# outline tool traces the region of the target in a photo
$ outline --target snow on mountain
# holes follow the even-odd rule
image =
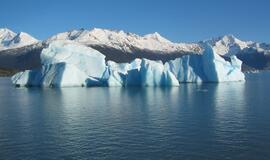
[[[1,49],[2,48],[7,47],[9,43],[16,35],[17,34],[12,31],[6,28],[0,28],[0,51]]]
[[[23,32],[17,33],[14,32],[6,28],[2,28],[1,30],[0,28],[0,50],[4,50],[8,49],[17,48],[21,47],[26,46],[37,43],[38,41],[38,40],[28,34]]]
[[[82,29],[78,30],[74,30],[57,34],[49,38],[46,42],[49,43],[55,40],[69,40],[73,41],[90,46],[95,48],[95,46],[111,48],[119,50],[125,53],[131,53],[145,51],[149,51],[153,53],[169,54],[178,53],[177,56],[185,54],[193,54],[191,53],[200,54],[203,52],[203,48],[201,47],[200,43],[174,43],[163,37],[158,33],[149,34],[142,36],[135,34],[127,32],[122,31],[118,31],[103,29],[95,28],[91,30]],[[263,43],[257,43],[250,41],[243,41],[230,34],[223,36],[207,40],[201,42],[210,44],[213,48],[214,52],[220,55],[228,57],[232,55],[236,55],[249,47],[258,52],[264,52],[264,54],[270,54],[270,45]]]
[[[226,56],[236,55],[242,52],[243,52],[243,50],[247,50],[250,49],[255,50],[258,52],[265,52],[265,54],[269,54],[270,52],[270,44],[251,42],[253,41],[243,41],[239,39],[232,35],[226,35],[224,36],[223,36],[204,41],[205,43],[209,43],[213,48],[215,52],[219,54],[219,55]],[[245,51],[244,51],[244,52],[249,53]]]
[[[30,45],[38,42],[38,40],[28,34],[24,32],[21,32],[19,33],[12,39],[10,41],[8,45],[8,46],[16,48],[19,47]]]
[[[213,47],[214,51],[220,55],[225,56],[235,55],[239,52],[245,48],[247,48],[254,43],[250,41],[246,42],[242,41],[238,39],[232,35],[226,35],[221,37],[210,39],[212,40],[203,41],[208,43]]]
[[[198,44],[194,43],[188,43],[190,44],[182,43],[174,43],[166,39],[156,32],[152,34],[148,34],[144,36],[140,36],[132,33],[127,33],[123,31],[115,31],[111,30],[94,28],[93,30],[87,30],[83,29],[60,33],[48,39],[47,42],[48,43],[55,40],[70,40],[75,41],[82,44],[90,45],[94,45],[105,46],[123,51],[124,52],[133,53],[131,52],[135,49],[156,51],[162,53],[183,52],[187,52],[198,53],[202,51]]]
[[[249,70],[262,70],[269,69],[270,67],[270,44],[262,43],[258,43],[250,41],[244,41],[240,40],[232,35],[227,35],[220,37],[209,40],[204,41],[204,43],[209,43],[213,48],[214,52],[225,57],[229,57],[233,55],[236,55],[242,62],[243,60],[243,65],[242,70],[246,71]]]
[[[41,63],[39,56],[43,48],[47,47],[56,40],[69,40],[69,41],[93,48],[101,53],[106,57],[106,61],[110,60],[119,63],[123,63],[130,62],[137,58],[145,58],[151,60],[161,60],[163,63],[186,55],[194,54],[199,55],[204,53],[204,45],[207,44],[211,45],[215,53],[220,55],[225,59],[235,54],[243,62],[244,70],[254,69],[259,70],[266,69],[270,69],[270,44],[261,43],[257,43],[249,41],[243,41],[231,35],[227,35],[196,43],[175,43],[163,37],[158,32],[141,36],[127,32],[95,28],[91,30],[81,29],[57,34],[39,43],[34,37],[22,32],[17,34],[8,29],[0,29],[0,67],[4,68],[29,69],[39,66]],[[28,63],[30,62],[36,62],[34,63]]]
[[[249,46],[254,49],[258,52],[262,52],[266,55],[270,55],[270,44],[262,43],[254,43],[251,45]]]

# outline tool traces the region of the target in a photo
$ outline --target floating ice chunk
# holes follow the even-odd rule
[[[47,48],[42,50],[41,57],[42,66],[40,69],[36,69],[29,71],[22,72],[15,75],[12,79],[13,83],[17,85],[26,86],[53,86],[57,87],[70,86],[100,86],[104,84],[106,80],[102,79],[104,75],[107,68],[105,61],[105,56],[99,52],[89,47],[77,44],[73,42],[65,41],[54,41]]]
[[[105,62],[105,56],[94,49],[77,44],[64,41],[57,41],[51,43],[48,48],[44,49],[41,54],[42,66],[40,69],[28,70],[18,73],[12,77],[12,81],[15,85],[24,86],[41,86],[50,87],[85,86],[89,87],[94,86],[162,86],[177,86],[181,83],[186,82],[213,82],[236,81],[244,81],[244,75],[241,71],[242,62],[233,55],[228,62],[216,53],[214,53],[212,48],[206,44],[204,47],[205,49],[203,55],[186,55],[167,62],[164,65],[162,61],[154,61],[146,59],[136,59],[129,63],[118,63],[110,61]]]
[[[88,77],[85,73],[81,71],[76,67],[75,66],[64,63],[56,63],[58,64],[53,64],[43,65],[41,69],[32,70],[28,70],[23,72],[21,72],[12,77],[12,79],[13,83],[19,86],[35,86],[54,87],[59,87],[80,86],[84,86],[86,85],[86,81]]]
[[[79,69],[84,72],[89,76],[97,78],[101,78],[106,68],[105,60],[105,56],[96,50],[91,48],[92,47],[85,47],[85,46],[68,41],[55,41],[50,44],[48,48],[42,50],[41,57],[41,62],[43,65],[50,64],[54,64],[64,62],[68,64],[71,64],[75,66]]]
[[[205,44],[205,49],[202,55],[186,55],[166,63],[169,65],[171,71],[177,78],[179,82],[194,82],[198,83],[203,82],[215,82],[236,81],[244,81],[244,75],[241,71],[242,62],[234,56],[230,57],[230,62],[226,60],[219,55],[215,53],[211,47]]]
[[[234,56],[230,57],[230,61],[231,62],[227,61],[219,55],[215,53],[214,53],[213,49],[209,45],[205,45],[205,50],[202,56],[203,58],[203,66],[204,72],[207,78],[207,81],[212,82],[217,82],[236,81],[244,81],[245,79],[244,73],[241,72],[241,64],[243,63]]]

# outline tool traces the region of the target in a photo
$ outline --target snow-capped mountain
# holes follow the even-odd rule
[[[140,36],[132,33],[127,33],[123,31],[115,31],[111,30],[94,28],[93,30],[87,30],[83,29],[60,33],[48,39],[46,42],[49,43],[55,40],[70,40],[75,41],[81,44],[89,45],[93,46],[94,45],[105,46],[109,48],[113,48],[128,53],[133,53],[134,49],[141,50],[146,50],[154,52],[165,53],[185,52],[198,53],[202,51],[198,44],[194,43],[174,43],[161,36],[160,34],[156,32],[152,34],[148,34],[144,36]]]
[[[0,28],[0,50],[4,50],[13,48],[17,48],[34,44],[39,42],[38,40],[28,34],[23,32],[17,33],[14,32],[6,28],[2,28],[1,30]]]
[[[251,42],[253,41],[243,41],[239,39],[232,35],[226,35],[208,40],[203,41],[206,43],[208,43],[213,47],[214,51],[220,55],[230,57],[228,56],[235,55],[236,55],[242,52],[244,51],[242,50],[252,49],[257,51],[258,52],[265,52],[265,54],[269,54],[270,52],[270,44]]]
[[[2,48],[7,47],[9,43],[16,35],[17,34],[12,31],[6,28],[0,28],[0,51],[1,49]]]
[[[255,43],[250,41],[246,42],[242,41],[236,38],[235,36],[231,35],[226,35],[216,38],[215,38],[208,40],[204,41],[208,43],[213,47],[214,51],[220,55],[227,56],[235,55],[239,52],[245,48],[247,48],[253,44]]]
[[[18,33],[13,39],[11,39],[8,45],[10,47],[14,47],[14,48],[30,45],[38,42],[38,40],[28,34],[24,32],[22,32]]]
[[[215,38],[208,40],[203,41],[203,43],[209,43],[217,54],[221,55],[224,57],[229,57],[233,55],[236,55],[239,59],[243,61],[243,70],[266,70],[270,69],[270,44],[253,42],[251,41],[243,41],[239,39],[232,35],[226,35],[216,38]]]
[[[227,58],[235,54],[239,59],[243,61],[244,70],[248,69],[257,70],[270,69],[270,44],[251,42],[253,41],[243,41],[231,35],[227,35],[207,40],[201,41],[197,43],[175,43],[163,37],[158,32],[141,36],[133,33],[104,29],[95,28],[91,30],[81,29],[56,34],[43,41],[38,41],[30,35],[22,32],[17,34],[10,30],[5,28],[6,29],[0,29],[0,68],[8,68],[29,69],[37,67],[41,64],[39,56],[42,50],[47,47],[56,40],[62,40],[69,41],[89,47],[93,48],[106,56],[106,60],[110,60],[123,63],[128,63],[137,58],[146,58],[150,60],[162,60],[163,63],[189,54],[203,54],[204,50],[204,45],[208,44],[212,47],[214,52],[220,55],[226,59]]]

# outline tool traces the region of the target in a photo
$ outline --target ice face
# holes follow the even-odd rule
[[[24,86],[35,86],[54,87],[59,87],[72,86],[77,87],[86,85],[86,80],[88,77],[85,73],[81,71],[76,67],[72,65],[64,63],[58,63],[56,64],[51,64],[43,65],[41,69],[33,70],[29,70],[22,72],[19,73],[12,77],[12,81],[17,85]]]
[[[205,49],[203,55],[187,55],[168,62],[165,64],[169,65],[171,71],[177,78],[179,82],[194,82],[198,83],[205,82],[215,82],[238,81],[244,81],[244,75],[241,71],[242,62],[234,56],[231,57],[229,62],[214,52],[212,48],[208,45],[203,46]]]
[[[205,50],[202,55],[186,55],[171,61],[164,63],[160,61],[154,61],[146,59],[136,59],[129,63],[118,63],[110,61],[106,62],[103,54],[89,47],[65,41],[55,41],[50,44],[49,47],[43,50],[41,56],[42,66],[40,69],[28,70],[18,73],[12,77],[12,82],[17,85],[22,86],[34,86],[57,87],[82,86],[90,87],[95,86],[168,86],[177,86],[181,83],[190,82],[198,83],[205,82],[244,81],[244,75],[241,71],[241,64],[243,63],[234,56],[230,58],[230,61],[226,61],[216,53],[214,53],[212,48],[207,45],[204,46]]]
[[[234,56],[230,57],[230,62],[224,59],[214,52],[212,48],[208,45],[204,46],[205,50],[202,56],[203,62],[203,66],[204,72],[207,78],[207,81],[213,82],[217,82],[236,81],[243,81],[245,80],[245,76],[244,75],[241,71],[241,68],[242,62],[239,60]]]
[[[127,76],[123,74],[113,70],[110,70],[110,74],[107,80],[107,85],[110,86],[123,86],[126,84],[124,84],[126,77]]]
[[[29,71],[25,71],[17,74],[12,78],[13,83],[17,85],[24,86],[52,86],[56,87],[77,86],[100,86],[104,84],[106,80],[103,80],[104,75],[107,68],[105,61],[105,56],[99,52],[91,48],[80,45],[73,42],[73,43],[66,41],[56,41],[51,43],[48,48],[42,50],[41,56],[42,68]]]
[[[199,83],[205,81],[207,81],[207,79],[204,73],[203,67],[203,63],[202,56],[200,55],[187,55],[168,62],[164,65],[170,66],[169,67],[171,71],[176,77],[179,82],[194,82]]]
[[[178,86],[179,84],[178,80],[175,77],[171,72],[168,66],[164,65],[161,61],[153,61],[145,59],[136,59],[130,63],[128,63],[118,64],[118,65],[111,62],[109,66],[110,70],[109,86],[113,85],[113,86],[117,85],[128,86]]]
[[[168,67],[165,67],[161,61],[153,61],[145,59],[143,59],[141,65],[140,73],[141,75],[141,82],[142,86],[178,86],[179,84],[179,83],[174,75],[173,75]]]
[[[80,70],[84,72],[89,76],[97,78],[101,78],[106,68],[105,60],[105,56],[96,50],[93,49],[89,47],[85,47],[85,46],[64,41],[56,41],[52,43],[51,43],[48,48],[42,50],[41,57],[41,63],[44,65],[49,64],[53,64],[62,63],[71,64],[75,66]]]

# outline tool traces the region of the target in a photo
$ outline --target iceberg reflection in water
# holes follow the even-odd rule
[[[10,85],[1,85],[0,92],[0,104],[5,104],[0,107],[0,159],[20,159],[24,157],[33,157],[46,159],[52,156],[56,159],[69,158],[81,159],[86,158],[101,159],[105,157],[109,159],[195,159],[222,159],[226,157],[230,159],[268,159],[270,155],[268,151],[270,144],[270,128],[268,124],[270,120],[268,113],[270,113],[270,100],[265,92],[269,91],[270,87],[267,81],[262,82],[256,80],[243,83],[197,84],[187,84],[169,88],[149,87],[143,88],[131,87],[123,88],[119,87],[101,88],[61,88],[57,89],[43,88],[14,88]],[[8,83],[8,80],[0,79],[0,83]]]

